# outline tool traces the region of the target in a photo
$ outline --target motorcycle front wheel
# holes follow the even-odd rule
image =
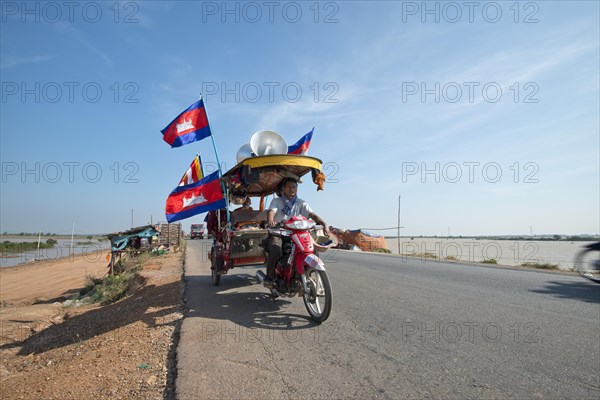
[[[307,310],[313,320],[320,323],[325,321],[330,315],[332,304],[332,291],[329,279],[327,273],[324,271],[320,271],[309,267],[305,267],[305,275],[309,288],[309,292],[304,292],[304,302]]]
[[[575,265],[575,270],[582,276],[588,279],[597,283],[600,283],[600,250],[593,248],[589,248],[579,252],[576,258]]]

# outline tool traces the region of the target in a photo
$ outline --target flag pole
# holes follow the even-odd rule
[[[211,135],[210,135],[218,166],[219,176],[222,178],[223,174],[216,144],[214,137],[214,134],[211,127]],[[230,225],[230,218],[229,203],[228,194],[224,184],[221,180],[221,186],[224,196],[226,205],[227,221]],[[208,125],[210,125],[208,118],[208,114],[206,111],[206,104],[204,104],[205,112],[207,120]],[[200,98],[202,101],[202,94],[200,94]]]
[[[204,176],[204,172],[201,158],[199,153],[196,153],[196,158],[198,159],[198,163],[200,167],[200,171],[203,178]]]

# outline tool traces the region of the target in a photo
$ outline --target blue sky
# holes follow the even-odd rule
[[[256,130],[277,130],[290,144],[316,126],[309,154],[323,160],[329,183],[318,194],[311,182],[300,185],[299,194],[331,225],[350,229],[393,227],[397,221],[398,198],[401,194],[403,235],[478,235],[546,233],[600,233],[599,2],[475,2],[471,10],[462,2],[310,2],[199,2],[118,2],[77,2],[71,10],[62,2],[2,2],[0,46],[2,94],[0,116],[2,176],[0,232],[36,231],[69,233],[74,220],[77,232],[102,233],[129,228],[133,208],[135,226],[164,219],[164,201],[198,151],[214,171],[215,159],[209,139],[172,150],[162,139],[160,130],[204,91],[206,107],[222,161],[228,169],[234,165],[236,151]],[[183,221],[185,227],[204,218],[200,215]]]

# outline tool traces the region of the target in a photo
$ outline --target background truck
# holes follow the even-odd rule
[[[199,239],[203,239],[204,237],[204,231],[205,225],[203,224],[192,224],[191,226],[190,239],[194,239],[198,238]]]

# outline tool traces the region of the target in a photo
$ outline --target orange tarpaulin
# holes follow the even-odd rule
[[[341,238],[345,241],[351,244],[358,246],[361,250],[366,251],[373,251],[379,248],[388,249],[387,243],[385,237],[377,235],[370,234],[359,230],[351,231],[347,230],[341,234]]]

